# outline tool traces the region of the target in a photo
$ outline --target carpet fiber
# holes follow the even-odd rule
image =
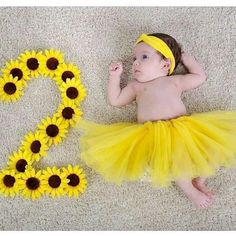
[[[195,56],[204,66],[208,79],[201,87],[183,94],[183,99],[189,112],[200,112],[218,109],[236,109],[235,52],[235,8],[223,8],[151,7],[128,7],[120,8],[116,7],[46,8],[39,7],[29,8],[22,7],[18,8],[0,8],[0,68],[4,66],[5,62],[16,57],[26,49],[43,50],[51,47],[60,49],[65,55],[66,62],[74,62],[81,70],[81,78],[88,91],[88,95],[82,105],[85,118],[99,122],[110,123],[120,121],[135,121],[136,108],[135,103],[119,109],[108,105],[106,92],[108,76],[108,66],[111,61],[122,60],[125,64],[124,85],[130,77],[132,48],[135,41],[141,33],[161,32],[170,34],[180,42],[184,49]],[[18,196],[13,199],[0,197],[0,230],[7,230],[236,230],[236,169],[220,169],[215,176],[208,179],[207,184],[216,194],[216,200],[211,208],[202,210],[195,208],[175,185],[167,189],[153,189],[149,183],[144,181],[128,183],[118,187],[106,182],[79,160],[79,132],[71,128],[66,139],[59,145],[50,149],[47,157],[37,164],[37,168],[42,168],[53,165],[64,166],[68,164],[80,164],[85,170],[88,181],[88,187],[85,193],[79,198],[73,198],[63,197],[55,200],[45,196],[36,201],[26,200]],[[54,113],[60,102],[60,94],[56,85],[52,80],[43,78],[31,80],[25,90],[25,94],[18,102],[6,104],[0,102],[0,169],[4,168],[11,153],[17,149],[24,135],[36,129],[36,125],[45,117]],[[177,72],[184,70],[180,67]]]

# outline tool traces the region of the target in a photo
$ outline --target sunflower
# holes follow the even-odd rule
[[[49,147],[54,143],[55,145],[61,142],[62,139],[68,131],[67,129],[68,125],[68,124],[65,123],[62,118],[58,118],[54,116],[52,117],[54,118],[46,117],[46,118],[42,120],[41,124],[38,125],[39,131],[41,131],[46,138],[47,142],[47,143]]]
[[[30,74],[26,67],[23,63],[16,60],[16,61],[11,60],[11,61],[6,63],[6,66],[3,70],[2,68],[3,75],[10,76],[8,75],[12,75],[13,78],[15,78],[17,77],[18,82],[19,80],[26,81],[30,79],[29,74]]]
[[[66,101],[67,100],[72,101],[76,104],[77,104],[83,100],[86,95],[86,90],[83,85],[82,85],[80,81],[79,81],[74,78],[72,79],[67,79],[65,84],[64,82],[60,87],[60,89],[62,93],[62,99]]]
[[[70,79],[75,78],[78,80],[80,80],[80,71],[75,65],[71,64],[62,64],[58,66],[58,69],[55,73],[55,77],[54,78],[56,81],[58,85],[60,85],[65,82],[66,82],[66,79]]]
[[[0,175],[0,193],[5,195],[6,197],[9,196],[14,197],[17,193],[18,195],[19,189],[19,174],[15,174],[17,173],[13,170],[5,169],[6,170],[1,170]]]
[[[46,76],[48,76],[48,74],[51,78],[54,77],[55,74],[57,70],[59,65],[63,63],[64,63],[64,58],[62,53],[58,50],[51,49],[49,50],[45,50],[45,56],[42,62],[43,68],[44,66],[43,74]]]
[[[19,181],[19,188],[22,190],[21,195],[22,195],[27,198],[31,198],[34,200],[40,197],[45,191],[45,185],[43,185],[42,180],[43,180],[43,176],[41,171],[36,172],[34,168],[31,167],[26,169],[25,173],[21,174],[21,178]]]
[[[38,161],[41,159],[39,158],[47,155],[46,152],[48,149],[47,140],[45,135],[41,132],[37,131],[34,133],[30,132],[25,136],[25,140],[23,141],[22,142],[21,150],[25,151],[26,155],[31,157],[33,161],[34,160]]]
[[[85,175],[82,168],[81,169],[78,165],[73,167],[69,164],[67,168],[63,167],[62,170],[62,172],[66,174],[66,177],[69,181],[66,186],[65,191],[68,193],[69,197],[74,197],[72,196],[78,197],[79,194],[84,192],[87,186],[87,181],[85,177]]]
[[[43,61],[45,61],[44,56],[42,53],[42,51],[36,53],[34,50],[30,51],[27,50],[19,56],[19,60],[24,63],[24,64],[28,70],[30,74],[30,77],[34,77],[35,78],[39,77],[39,76],[43,71]]]
[[[2,101],[9,102],[13,102],[19,99],[23,94],[23,87],[27,84],[23,81],[18,81],[17,78],[13,78],[12,75],[6,75],[2,78],[0,78],[0,98]]]
[[[43,178],[42,182],[45,187],[45,191],[46,193],[51,195],[53,198],[56,197],[64,195],[65,193],[64,189],[67,184],[68,181],[69,183],[69,180],[65,177],[66,175],[65,173],[61,173],[61,172],[58,168],[54,166],[53,168],[47,167],[47,169],[45,170],[43,170]]]
[[[62,117],[65,122],[69,124],[68,125],[74,126],[76,122],[81,116],[83,114],[79,108],[71,101],[65,101],[64,103],[60,104],[60,105],[57,112],[55,114],[56,117]]]
[[[32,165],[32,160],[29,155],[28,155],[24,152],[20,150],[16,152],[15,152],[9,157],[8,166],[9,168],[14,170],[19,173],[24,173],[26,169],[26,167],[28,167]]]

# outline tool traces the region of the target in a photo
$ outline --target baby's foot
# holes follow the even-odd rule
[[[192,183],[195,188],[196,188],[203,193],[212,198],[216,197],[215,196],[214,193],[207,188],[205,184],[205,181],[206,179],[202,177],[198,177],[194,179],[193,179]]]
[[[185,193],[186,195],[197,207],[202,208],[206,208],[210,206],[213,202],[213,198],[209,196],[195,188],[194,188],[189,192]]]

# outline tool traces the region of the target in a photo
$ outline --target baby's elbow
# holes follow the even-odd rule
[[[115,107],[120,108],[122,107],[122,105],[118,103],[111,103],[111,105]]]
[[[207,76],[204,74],[197,74],[196,79],[197,80],[199,85],[203,83],[207,80]]]
[[[203,83],[207,80],[207,76],[204,74],[200,76],[202,83]]]
[[[119,108],[123,106],[119,101],[115,100],[110,100],[109,103],[110,101],[110,105],[115,107]]]
[[[207,75],[204,73],[202,76],[203,81],[206,81],[207,79]]]
[[[205,76],[200,75],[197,81],[196,86],[197,87],[201,86],[206,80],[208,78]]]

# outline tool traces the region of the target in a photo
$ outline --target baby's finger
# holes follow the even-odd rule
[[[118,70],[117,69],[117,68],[118,67],[114,66],[109,70],[114,71]]]
[[[109,67],[110,70],[114,70],[115,69],[115,65],[113,64],[112,63]]]
[[[118,67],[122,67],[122,62],[118,62],[116,63]]]

